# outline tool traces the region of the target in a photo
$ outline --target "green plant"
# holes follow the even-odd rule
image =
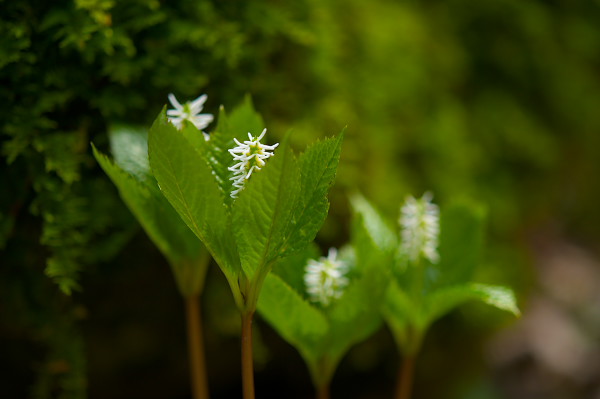
[[[147,133],[146,129],[123,126],[115,126],[110,130],[109,135],[114,162],[93,147],[94,156],[117,187],[123,200],[155,244],[167,259],[174,275],[179,291],[185,300],[190,354],[192,390],[196,399],[208,397],[208,383],[206,377],[203,338],[200,314],[199,299],[203,289],[205,277],[210,258],[207,250],[182,221],[169,203],[162,195],[155,179],[151,172],[148,160],[148,152]],[[191,125],[186,127],[193,130],[190,134],[202,134]]]
[[[246,99],[244,103],[228,115],[221,109],[217,126],[207,142],[202,135],[187,129],[179,131],[167,120],[164,110],[157,118],[149,132],[149,153],[150,165],[164,195],[188,226],[205,245],[226,277],[242,320],[242,376],[245,399],[254,398],[252,347],[252,321],[262,286],[275,261],[300,250],[312,241],[327,215],[328,203],[326,195],[335,177],[343,135],[318,142],[311,146],[297,159],[285,139],[270,161],[258,161],[264,146],[256,139],[252,138],[251,133],[264,132],[262,118],[254,111],[250,100]],[[235,161],[236,140],[248,132],[250,140],[244,142],[249,156],[240,162]],[[240,191],[239,168],[249,168]],[[255,166],[262,170],[253,172]]]
[[[435,320],[467,301],[477,300],[500,309],[519,315],[513,291],[505,287],[475,283],[471,281],[478,262],[483,240],[483,224],[484,213],[481,207],[469,202],[457,202],[445,207],[440,219],[438,207],[426,196],[417,200],[409,196],[403,207],[400,220],[401,234],[391,228],[367,200],[357,194],[352,200],[354,210],[363,219],[367,234],[375,244],[376,252],[390,261],[385,265],[390,281],[382,309],[382,313],[404,358],[398,379],[397,399],[406,399],[410,397],[415,358],[420,350],[424,336]]]
[[[388,279],[383,267],[387,263],[384,254],[376,250],[375,243],[368,235],[363,219],[355,217],[350,245],[342,249],[338,260],[330,255],[316,262],[311,260],[318,258],[318,251],[314,246],[297,255],[283,259],[277,263],[272,274],[267,277],[258,305],[259,312],[283,337],[299,351],[307,364],[319,399],[329,398],[329,387],[335,371],[342,358],[353,345],[366,339],[381,326],[380,306],[385,295]],[[324,291],[322,297],[311,295],[311,288]],[[329,270],[330,276],[325,275],[332,266],[338,270]],[[327,262],[340,262],[329,266]],[[328,280],[313,281],[323,277]]]

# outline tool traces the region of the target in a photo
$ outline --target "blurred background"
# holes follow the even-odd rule
[[[91,155],[90,140],[106,153],[108,126],[119,121],[148,127],[173,92],[182,102],[207,92],[206,112],[216,113],[220,104],[230,109],[250,93],[274,140],[293,128],[292,144],[299,150],[312,141],[348,128],[336,185],[332,189],[330,215],[317,240],[323,250],[347,241],[349,220],[348,193],[358,189],[394,221],[405,196],[431,190],[439,204],[466,195],[488,206],[487,246],[477,281],[509,285],[516,290],[524,316],[518,320],[479,305],[465,306],[434,324],[417,365],[415,398],[518,399],[600,398],[600,111],[600,1],[547,0],[543,1],[389,0],[204,1],[112,0],[0,1],[0,360],[0,397],[7,398],[189,398],[184,311],[167,263],[136,223]],[[214,398],[239,397],[239,320],[221,271],[212,266],[203,299],[209,376]],[[343,361],[333,381],[332,397],[391,398],[399,360],[390,333],[385,328],[352,350]],[[261,320],[256,321],[256,380],[258,397],[310,398],[314,394],[301,356]]]

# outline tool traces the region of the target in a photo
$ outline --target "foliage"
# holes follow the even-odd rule
[[[413,356],[419,351],[423,337],[433,322],[456,307],[470,300],[478,300],[495,307],[519,315],[514,294],[510,289],[500,286],[472,283],[471,279],[478,264],[482,243],[482,233],[483,213],[482,208],[467,202],[458,202],[445,207],[442,212],[438,263],[434,263],[422,257],[415,263],[407,262],[406,255],[397,244],[401,239],[391,241],[390,237],[399,236],[385,222],[368,201],[357,194],[352,201],[355,212],[363,219],[366,227],[366,236],[371,238],[376,244],[372,252],[388,260],[386,267],[390,282],[382,309],[385,319],[393,333],[398,345],[405,355]]]
[[[341,258],[350,266],[350,281],[343,294],[329,306],[325,306],[309,302],[303,277],[308,260],[317,257],[318,250],[310,248],[295,256],[284,258],[275,265],[273,274],[267,277],[258,305],[259,312],[280,334],[301,353],[309,368],[313,383],[318,388],[328,386],[341,359],[353,345],[364,340],[374,333],[381,325],[380,307],[385,295],[388,278],[382,267],[386,263],[385,255],[375,249],[376,243],[370,238],[362,220],[357,219],[354,224],[352,241]]]
[[[157,118],[149,132],[149,158],[151,167],[163,193],[187,225],[205,245],[227,278],[238,308],[244,314],[253,313],[264,279],[277,259],[300,250],[312,241],[326,216],[329,204],[326,198],[329,187],[333,184],[343,135],[313,144],[297,160],[285,140],[277,150],[277,155],[264,166],[260,172],[255,172],[234,202],[231,197],[231,186],[228,169],[234,163],[227,150],[234,147],[234,138],[262,120],[253,110],[251,102],[248,98],[229,118],[222,109],[218,124],[209,141],[195,139],[189,140],[167,121],[164,110]]]

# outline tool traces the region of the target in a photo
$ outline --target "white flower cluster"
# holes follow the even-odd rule
[[[265,135],[267,130],[266,127],[258,137],[254,137],[248,132],[248,139],[241,144],[237,139],[233,139],[238,146],[228,150],[237,164],[227,168],[235,174],[229,179],[233,181],[233,185],[236,189],[231,192],[231,198],[236,198],[241,190],[243,190],[245,183],[250,177],[254,170],[260,170],[265,164],[266,159],[274,155],[272,151],[279,145],[279,143],[269,146],[259,142]]]
[[[333,299],[337,299],[341,297],[345,288],[348,284],[348,278],[345,276],[348,271],[348,267],[345,262],[336,259],[337,255],[337,249],[331,248],[328,253],[328,257],[321,257],[318,261],[310,259],[305,269],[304,282],[311,301],[320,303],[325,306],[329,305]]]
[[[437,251],[439,231],[439,207],[431,202],[432,198],[432,193],[426,192],[421,199],[416,199],[409,195],[401,209],[401,216],[399,222],[402,229],[402,248],[414,264],[421,256],[435,264],[440,258]]]
[[[178,129],[182,129],[184,121],[187,121],[193,124],[197,129],[201,130],[207,127],[212,122],[214,118],[212,114],[201,114],[204,104],[207,99],[207,95],[203,94],[191,102],[187,102],[183,105],[181,105],[172,93],[167,96],[169,100],[175,109],[167,110],[168,120]],[[202,132],[206,140],[210,137],[204,132]]]

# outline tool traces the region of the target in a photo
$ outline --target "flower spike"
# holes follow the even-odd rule
[[[273,151],[280,143],[268,146],[259,142],[265,135],[267,130],[266,127],[258,137],[253,137],[251,133],[248,133],[248,140],[241,142],[235,138],[234,139],[237,146],[228,150],[237,163],[227,169],[234,173],[231,179],[235,188],[230,194],[232,198],[237,198],[238,194],[244,188],[246,180],[250,178],[252,174],[255,170],[260,170],[265,164],[265,160],[274,155]]]
[[[345,274],[348,272],[348,265],[343,261],[336,259],[338,251],[334,248],[330,248],[327,257],[321,257],[318,261],[310,259],[305,269],[304,280],[308,294],[312,302],[318,302],[327,307],[332,300],[340,298],[349,281]]]
[[[203,94],[191,102],[187,102],[182,106],[171,92],[168,96],[169,101],[175,109],[167,110],[168,119],[177,129],[181,130],[185,121],[192,123],[197,129],[201,130],[207,127],[212,122],[214,118],[212,114],[201,114],[204,104],[207,99],[207,95]],[[207,141],[209,138],[208,133],[202,132]]]
[[[408,256],[411,262],[415,263],[420,257],[427,259],[433,263],[437,263],[439,256],[437,251],[439,231],[439,207],[431,202],[433,195],[429,192],[427,192],[418,200],[411,196],[407,197],[405,202],[401,209],[401,216],[399,222],[402,229],[402,247],[404,251]]]

